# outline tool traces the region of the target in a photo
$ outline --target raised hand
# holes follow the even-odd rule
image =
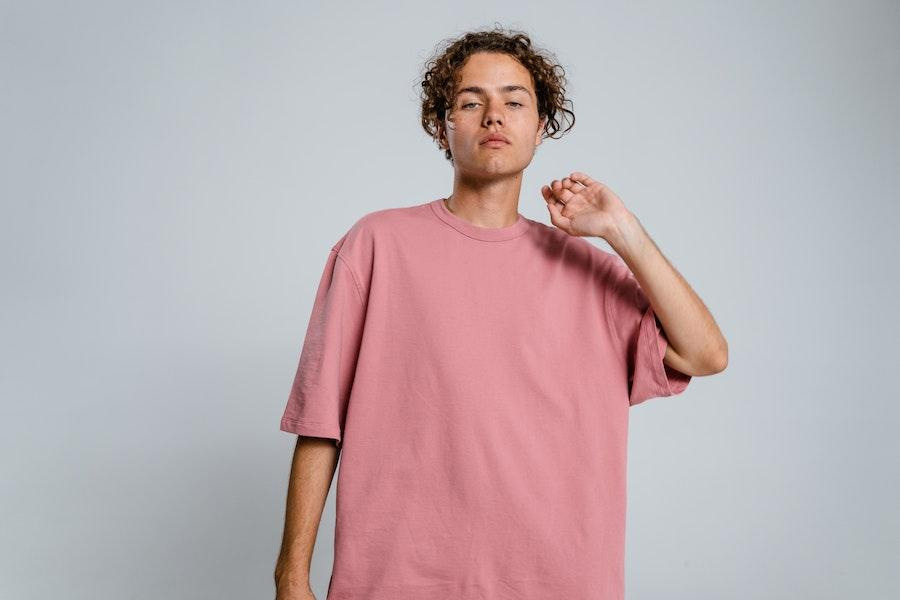
[[[551,215],[551,223],[571,235],[580,236],[595,236],[607,239],[616,233],[619,220],[629,216],[629,212],[621,200],[609,187],[581,172],[573,172],[570,176],[560,180],[553,180],[550,186],[542,186],[541,191]]]

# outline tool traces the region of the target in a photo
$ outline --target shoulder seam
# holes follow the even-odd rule
[[[346,259],[341,255],[339,251],[332,248],[329,252],[334,252],[336,256],[340,261],[348,270],[354,283],[354,286],[361,304],[364,303],[360,285],[357,277],[352,267]]]

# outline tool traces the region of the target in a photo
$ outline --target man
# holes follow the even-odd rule
[[[334,563],[327,600],[622,599],[624,595],[625,459],[629,408],[649,398],[681,393],[693,376],[721,372],[727,364],[727,343],[701,300],[664,257],[636,218],[607,186],[579,171],[541,188],[553,228],[517,213],[522,177],[544,135],[554,129],[563,104],[563,80],[524,35],[490,31],[465,34],[434,61],[423,83],[423,121],[455,168],[452,195],[412,206],[380,210],[365,215],[332,247],[320,283],[281,430],[299,434],[291,470],[284,538],[275,574],[279,600],[313,598],[308,571],[322,511],[340,453]],[[601,250],[583,237],[604,238],[619,256]]]

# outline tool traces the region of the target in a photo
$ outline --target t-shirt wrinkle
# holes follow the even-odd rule
[[[621,258],[579,238],[520,215],[512,226],[481,228],[449,212],[440,198],[419,204],[370,212],[358,219],[334,245],[323,269],[280,428],[286,432],[334,439],[342,451],[337,477],[333,567],[326,600],[533,600],[549,598],[621,600],[624,596],[624,562],[628,420],[630,408],[649,399],[681,393],[692,378],[662,363],[667,341],[648,299]]]

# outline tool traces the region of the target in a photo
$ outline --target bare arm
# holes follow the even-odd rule
[[[292,462],[286,505],[285,525],[281,550],[276,565],[274,576],[279,597],[296,593],[298,597],[312,597],[309,585],[309,576],[313,551],[321,518],[328,493],[336,468],[340,451],[332,439],[298,436]],[[301,595],[308,592],[308,596]]]
[[[635,216],[629,213],[625,213],[613,219],[615,235],[608,235],[607,240],[628,266],[644,291],[661,323],[669,342],[664,359],[665,363],[679,371],[693,375],[707,375],[721,372],[726,368],[728,360],[728,344],[706,306],[683,277],[667,260]]]

